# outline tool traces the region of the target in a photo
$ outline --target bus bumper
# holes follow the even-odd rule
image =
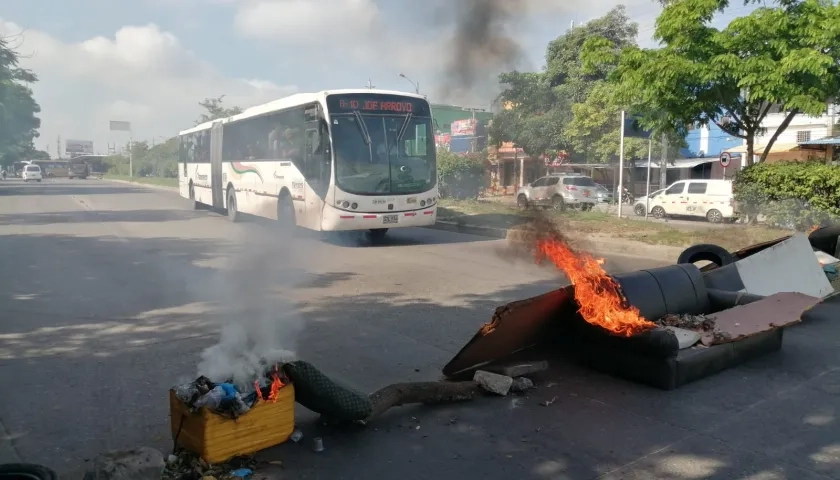
[[[408,227],[421,227],[433,225],[436,221],[437,204],[423,209],[406,212],[371,213],[351,212],[337,209],[329,205],[325,205],[323,211],[321,231],[345,231]]]

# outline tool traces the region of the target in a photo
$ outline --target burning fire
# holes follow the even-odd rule
[[[585,321],[605,329],[614,334],[628,337],[654,328],[655,324],[643,318],[637,308],[625,304],[617,284],[604,270],[601,265],[603,261],[595,258],[588,254],[575,252],[562,238],[558,233],[546,237],[541,235],[537,241],[536,250],[538,264],[547,259],[552,261],[556,267],[565,273],[575,288],[575,298],[580,308],[579,312]]]
[[[278,395],[281,388],[285,385],[280,378],[279,373],[279,367],[275,364],[274,370],[271,374],[272,381],[269,388],[269,393],[266,399],[261,390],[260,381],[256,380],[254,384],[256,391],[259,400],[267,400],[273,403],[277,401]]]

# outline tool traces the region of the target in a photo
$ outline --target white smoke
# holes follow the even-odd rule
[[[294,288],[303,275],[296,265],[302,265],[306,256],[306,242],[279,238],[266,232],[245,232],[239,246],[240,252],[229,259],[229,268],[219,271],[220,275],[204,287],[216,292],[223,318],[219,342],[202,352],[197,372],[216,382],[231,381],[244,391],[252,390],[254,381],[261,378],[270,365],[294,360],[298,337],[304,326],[303,318],[292,301],[284,298],[282,294]],[[245,228],[262,228],[249,225]]]

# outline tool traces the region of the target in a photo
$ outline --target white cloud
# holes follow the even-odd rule
[[[225,96],[228,103],[245,107],[293,93],[294,87],[278,85],[268,80],[233,78],[226,76],[182,45],[177,37],[153,24],[121,27],[113,37],[95,37],[78,43],[65,43],[43,32],[25,29],[0,17],[0,35],[21,35],[17,42],[23,66],[36,72],[41,80],[32,86],[42,110],[41,138],[36,140],[36,147],[44,149],[47,144],[54,155],[57,137],[94,140],[96,150],[105,151],[109,142],[123,144],[128,138],[108,131],[109,120],[132,121],[134,139],[150,139],[157,136],[172,136],[182,129],[192,126],[201,109],[197,103],[207,97]]]
[[[235,16],[235,25],[238,31],[247,37],[286,41],[335,44],[336,39],[342,39],[342,47],[360,39],[369,39],[380,19],[380,11],[374,0],[334,0],[329,6],[310,0],[257,0],[243,3]]]

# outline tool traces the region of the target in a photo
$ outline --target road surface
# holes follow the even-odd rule
[[[170,449],[167,388],[195,376],[204,351],[218,342],[221,328],[246,328],[263,338],[280,338],[261,347],[290,349],[331,375],[366,392],[393,382],[436,379],[445,364],[499,305],[544,292],[563,282],[553,270],[499,257],[500,241],[427,229],[392,231],[385,245],[369,246],[353,236],[307,235],[286,243],[266,221],[232,224],[217,214],[192,210],[189,203],[168,192],[108,182],[51,180],[36,185],[0,181],[0,251],[3,257],[0,293],[4,313],[0,338],[1,461],[41,462],[75,479],[97,452],[143,445]],[[531,479],[660,478],[840,478],[838,331],[837,326],[816,335],[790,331],[783,352],[673,392],[659,392],[565,364],[553,384],[543,385],[526,398],[503,398],[440,408],[408,408],[393,412],[365,431],[340,433],[317,429],[312,414],[299,407],[298,417],[306,439],[322,435],[327,452],[311,453],[307,443],[282,445],[263,456],[283,461],[287,478],[527,478]],[[607,257],[611,271],[639,269],[654,264],[640,259]],[[545,408],[538,403],[556,397],[558,401]]]

